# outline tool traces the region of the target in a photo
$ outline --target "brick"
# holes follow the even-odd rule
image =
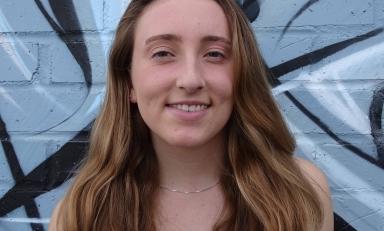
[[[11,214],[7,214],[7,215],[0,223],[0,227],[2,231],[27,231],[32,230],[30,225],[29,223],[17,222],[16,222],[11,219],[16,219],[20,218],[24,219],[28,216],[25,213],[23,214],[20,212],[19,213],[11,212]],[[19,211],[25,210],[24,207],[22,207],[17,209],[14,211]]]
[[[0,36],[0,74],[0,82],[7,82],[28,81],[32,80],[33,76],[37,74],[39,65],[39,48],[38,44],[32,43],[14,42],[13,43],[11,39],[7,40],[12,42],[1,42],[2,40]]]
[[[382,190],[384,186],[381,182],[379,173],[381,170],[365,160],[359,157],[344,146],[339,144],[338,141],[333,138],[329,135],[324,133],[294,133],[297,144],[296,154],[312,161],[331,175],[338,169],[333,165],[337,163],[343,163],[343,166],[354,169],[354,165],[359,165],[366,164],[365,168],[360,169],[365,172],[359,174],[369,182],[374,181],[372,189],[377,190]],[[373,158],[377,160],[377,154],[376,147],[370,134],[337,134],[338,139],[348,142],[351,145],[358,148],[363,152]],[[338,186],[332,186],[335,188],[344,187],[342,184]],[[340,177],[337,174],[336,178]]]
[[[384,58],[384,42],[383,44],[384,34],[382,33],[374,37],[368,38],[364,41],[358,42],[322,60],[318,63],[311,66],[311,71],[316,76],[322,72],[326,75],[332,76],[337,79],[349,80],[362,79],[366,80],[371,79],[384,79],[384,66],[382,61]],[[326,43],[326,44],[340,42],[347,39],[342,39],[336,42],[334,37],[330,43],[329,40],[324,38],[318,38],[316,42],[316,46]]]
[[[49,139],[45,140],[40,139],[36,139],[32,134],[28,136],[22,136],[24,137],[17,136],[13,136],[11,141],[16,153],[21,167],[25,175],[26,175],[30,172],[43,161],[47,158],[46,151],[48,145],[53,142],[54,136]]]
[[[29,173],[48,158],[59,150],[62,146],[71,142],[75,145],[79,144],[81,146],[86,142],[87,138],[77,141],[71,141],[72,138],[77,135],[78,132],[50,132],[43,134],[35,134],[23,133],[25,134],[15,133],[11,134],[11,142],[17,155],[20,165],[25,175]],[[5,164],[9,164],[5,162]],[[51,171],[55,171],[54,169]]]
[[[381,168],[377,167],[345,148],[337,144],[331,137],[321,134],[302,134],[297,137],[298,148],[296,152],[298,156],[303,156],[312,161],[327,174],[331,188],[334,210],[352,225],[358,227],[358,230],[376,230],[377,224],[375,220],[384,215],[381,209],[384,205],[384,186],[382,182],[383,172]],[[371,145],[367,140],[370,136],[356,135],[352,141],[353,144],[364,148]],[[343,139],[351,136],[346,134]],[[355,219],[363,216],[364,219]]]
[[[85,78],[82,70],[79,63],[78,63],[73,55],[65,44],[61,43],[56,43],[51,46],[49,51],[51,54],[51,60],[50,69],[51,79],[53,83],[85,83]],[[90,67],[91,68],[92,80],[93,83],[105,83],[107,66],[106,68],[106,55],[104,50],[104,46],[103,42],[73,42],[73,46],[82,47],[86,47],[87,49]]]
[[[334,197],[333,204],[335,211],[345,220],[352,226],[357,230],[378,231],[382,230],[384,224],[381,221],[384,214],[381,209],[383,205],[383,201],[378,201],[373,198],[374,194],[378,195],[378,192],[375,193],[363,192],[352,193],[347,191],[343,194],[335,195]],[[370,207],[367,202],[367,200],[372,200],[370,204],[374,204],[374,207]]]
[[[2,23],[0,27],[0,32],[25,32],[48,31],[53,31],[49,24],[40,11],[34,1],[18,1],[6,0],[1,2],[1,13],[3,14],[1,19]]]
[[[95,31],[95,30],[99,31],[103,30],[104,5],[103,0],[96,0],[88,1],[78,0],[74,0],[73,2],[75,7],[78,19],[81,25],[82,30],[85,31]]]
[[[375,14],[375,23],[377,26],[378,27],[383,27],[384,23],[384,1],[380,0],[375,0],[375,6],[374,4]]]
[[[6,125],[9,132],[32,132],[43,131],[57,125],[65,120],[78,110],[84,101],[87,94],[87,88],[83,85],[74,85],[58,86],[53,86],[35,85],[15,87],[5,87],[2,89],[2,93],[7,95],[6,100],[0,100],[0,110],[2,118]],[[82,127],[77,129],[81,131]]]
[[[313,5],[308,9],[292,23],[292,27],[312,26],[333,25],[344,25],[367,24],[374,24],[374,19],[373,0],[362,1],[360,0],[350,0],[348,1],[319,1]],[[278,6],[277,6],[275,1],[262,1],[260,14],[258,20],[253,24],[257,27],[284,27],[289,21],[304,4],[306,1],[298,0],[292,1],[279,1]]]
[[[357,90],[353,91],[349,90],[323,89],[312,89],[296,88],[289,91],[310,113],[318,118],[336,134],[371,134],[370,123],[368,117],[369,107],[372,97],[372,90]],[[282,111],[286,118],[292,126],[293,131],[299,133],[324,133],[308,116],[304,114],[283,94],[276,95],[276,97]]]
[[[32,32],[53,31],[53,29],[44,16],[34,1],[15,1],[7,0],[3,3],[1,3],[1,7],[3,15],[3,26],[0,26],[0,32]],[[95,0],[90,3],[87,1],[77,0],[73,1],[75,8],[78,21],[83,31],[92,31],[102,29],[103,21],[103,0]],[[41,1],[50,17],[61,27],[62,27],[54,15],[48,1]],[[67,27],[68,30],[73,30],[78,28]],[[67,8],[62,10],[68,10]]]
[[[45,218],[49,218],[51,215],[59,200],[63,198],[72,181],[71,179],[66,182],[57,188],[43,194],[37,198],[36,197],[35,201],[38,205],[40,209],[40,213],[41,217]]]
[[[256,27],[255,35],[256,34],[259,46],[263,57],[266,61],[269,67],[275,66],[290,60],[307,53],[311,51],[313,40],[315,37],[315,33],[304,33],[288,34],[279,41],[280,33],[270,33],[258,31]]]
[[[2,146],[0,146],[0,170],[1,168],[0,175],[0,199],[14,184],[14,180],[12,175],[10,171],[10,167],[6,159],[5,153],[4,152]]]
[[[127,7],[129,2],[129,0],[119,0],[111,1],[105,0],[104,3],[104,30],[106,31],[110,31],[114,32],[120,19]]]

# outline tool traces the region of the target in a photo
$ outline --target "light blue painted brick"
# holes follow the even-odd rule
[[[87,95],[88,90],[84,85],[58,86],[33,85],[14,88],[9,87],[1,89],[7,96],[6,100],[0,100],[0,112],[3,120],[7,125],[8,132],[30,132],[43,131],[57,125],[68,118],[80,108]]]
[[[7,217],[4,219],[8,219],[10,220],[0,220],[0,230],[3,231],[28,231],[32,230],[30,225],[27,223],[14,222],[12,219],[9,219],[11,217]],[[25,216],[26,218],[26,215]]]
[[[13,177],[10,170],[11,170],[9,165],[6,159],[6,157],[3,149],[1,145],[0,147],[0,170],[1,168],[0,175],[0,198],[13,186],[15,182],[14,183]]]
[[[315,76],[320,72],[325,72],[325,75],[333,76],[334,78],[346,80],[356,80],[360,79],[364,80],[373,79],[384,79],[384,65],[382,60],[384,60],[384,34],[379,34],[379,35],[354,44],[340,51],[335,54],[324,59],[320,62],[311,66],[311,71]],[[327,43],[333,43],[336,39],[324,38],[317,38],[316,44]]]
[[[77,62],[72,54],[64,43],[55,43],[50,47],[49,51],[51,54],[50,64],[51,68],[50,75],[51,73],[51,79],[53,83],[69,83],[73,82],[78,83],[84,83],[85,81],[84,75],[80,66]],[[89,62],[91,66],[92,80],[93,83],[105,83],[106,75],[106,55],[104,49],[103,42],[99,41],[100,42],[79,42],[73,44],[81,44],[86,46],[88,52]]]
[[[44,17],[41,13],[34,1],[22,1],[4,0],[1,2],[0,15],[0,32],[25,32],[42,31],[52,31],[50,26]]]
[[[316,63],[308,65],[306,71],[297,73],[294,75],[291,73],[286,76],[284,76],[280,79],[287,81],[290,80],[315,81],[317,82],[326,80],[327,81],[354,80],[380,80],[384,79],[384,66],[382,61],[384,58],[384,35],[383,33],[363,41],[353,44],[327,57]],[[340,39],[328,34],[327,36],[320,36],[315,39],[312,50],[322,49],[325,46],[346,40],[348,38]]]
[[[34,75],[38,73],[39,59],[39,48],[38,44],[31,43],[13,42],[7,42],[3,43],[0,43],[0,82],[5,81],[30,81]]]
[[[340,90],[337,89],[337,83],[333,89],[312,89],[294,88],[289,91],[295,98],[326,125],[336,134],[371,134],[368,116],[369,107],[372,97],[372,90],[348,90],[350,89]],[[280,107],[289,123],[292,125],[293,132],[298,133],[325,133],[322,129],[306,116],[289,100],[282,94],[277,96]],[[352,104],[347,102],[353,102]]]
[[[36,202],[40,209],[40,214],[42,218],[47,218],[51,217],[51,214],[53,210],[56,206],[60,199],[63,199],[65,193],[69,187],[73,180],[69,180],[64,183],[58,187],[48,192],[41,195],[35,199]]]
[[[0,197],[2,197],[15,185],[11,183],[9,183],[10,179],[5,180],[1,180],[0,178]],[[1,174],[3,174],[2,172]]]
[[[51,78],[52,82],[79,82],[84,83],[85,79],[81,69],[79,65],[76,61],[72,55],[70,51],[64,43],[54,43],[50,48],[51,60],[50,58],[51,64]],[[85,44],[80,42],[75,44]]]
[[[373,0],[367,0],[363,1],[359,0],[346,0],[340,1],[327,0],[323,1],[319,1],[314,4],[292,23],[292,27],[305,26],[336,25],[372,24],[374,23],[374,19]],[[289,21],[307,1],[299,0],[294,0],[292,1],[278,1],[278,5],[276,1],[263,1],[261,4],[261,9],[259,17],[255,25],[257,27],[278,27],[285,26]]]
[[[103,26],[104,10],[103,0],[94,0],[90,1],[78,0],[74,0],[73,2],[75,7],[78,19],[81,25],[82,30],[85,31],[99,31],[103,30]],[[116,1],[111,1],[114,2]]]
[[[362,196],[369,197],[373,193],[367,192],[351,192],[347,191],[343,193],[334,194],[333,198],[333,204],[335,212],[339,215],[343,217],[343,219],[357,230],[372,231],[382,231],[383,225],[379,223],[383,220],[384,216],[383,212],[379,210],[375,210],[368,208],[362,203],[354,198],[354,196]],[[383,202],[375,202],[381,204]]]
[[[14,136],[12,138],[12,144],[14,148],[18,158],[21,167],[25,175],[32,171],[35,167],[42,163],[47,157],[46,152],[46,148],[48,141],[34,139],[33,134],[28,136],[24,136],[20,137]]]
[[[11,220],[14,219],[23,219],[27,218],[26,212],[24,207],[20,207],[9,213],[4,217],[7,220],[0,220],[0,230],[3,231],[27,231],[32,230],[30,225],[29,223],[19,222],[15,222]]]
[[[19,161],[21,167],[25,175],[32,171],[53,154],[57,152],[60,148],[72,139],[76,134],[76,132],[49,132],[42,134],[32,134],[26,133],[22,134],[18,133],[11,133],[11,138],[13,146]],[[56,171],[53,168],[52,171]],[[0,178],[1,181],[1,175]]]
[[[128,4],[131,1],[127,0],[117,0],[113,1],[105,0],[104,3],[104,29],[107,31],[115,31],[117,25]]]
[[[258,42],[262,55],[269,67],[275,66],[290,60],[307,53],[311,51],[313,41],[316,36],[314,33],[306,33],[288,34],[279,41],[280,33],[274,33],[258,32],[256,27],[256,34]]]
[[[22,1],[4,0],[0,3],[1,5],[0,18],[2,22],[0,25],[0,32],[29,32],[54,31],[34,1]],[[77,17],[83,31],[88,31],[101,30],[103,25],[103,0],[93,0],[92,2],[80,0],[73,1],[76,11]],[[53,13],[53,12],[47,0],[41,1],[46,11],[59,27],[61,27]],[[76,28],[68,28],[72,30]],[[68,10],[67,8],[62,10]]]
[[[77,132],[81,130],[94,120],[97,115],[104,96],[104,90],[103,86],[93,86],[90,93],[85,86],[72,84],[70,85],[58,86],[59,84],[49,86],[40,86],[36,88],[32,86],[27,87],[11,88],[9,87],[3,91],[9,96],[6,100],[0,102],[0,111],[3,121],[7,124],[7,128],[11,135],[15,132],[33,133],[39,131],[44,131],[51,128],[50,132],[70,132],[74,136]]]
[[[375,0],[375,21],[377,26],[379,27],[383,27],[384,25],[384,1],[380,0]]]
[[[352,154],[351,152],[347,150],[335,140],[327,134],[321,133],[306,133],[304,134],[294,133],[298,147],[295,153],[301,156],[306,157],[312,161],[325,165],[325,166],[334,159],[347,165],[352,164],[353,166],[353,161],[348,161],[349,155]],[[377,158],[377,154],[376,147],[370,134],[337,134],[337,137],[340,139],[348,142],[374,158]],[[375,179],[375,188],[379,189],[384,187],[384,183],[381,181],[381,177]],[[373,180],[372,175],[379,173],[382,170],[377,169],[372,172],[368,174],[364,175],[365,176],[372,181]],[[373,169],[367,168],[366,171],[370,171]]]
[[[303,144],[303,138],[298,140],[298,154],[301,156],[308,156],[308,150],[314,150],[313,145],[307,140],[312,140],[317,149],[313,152],[321,152],[323,157],[310,159],[327,173],[331,188],[334,210],[348,222],[359,230],[380,230],[378,221],[383,219],[384,214],[381,208],[384,206],[384,185],[382,181],[384,174],[381,168],[374,165],[348,150],[342,147],[329,137],[324,135],[323,138],[315,137],[308,137]],[[327,143],[320,143],[325,141]]]

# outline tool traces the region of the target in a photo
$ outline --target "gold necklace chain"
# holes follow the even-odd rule
[[[204,192],[209,190],[213,188],[219,184],[220,182],[221,181],[217,181],[216,183],[212,185],[202,189],[193,191],[183,191],[175,189],[172,189],[165,186],[160,185],[159,187],[162,189],[172,192],[184,194],[191,194]]]

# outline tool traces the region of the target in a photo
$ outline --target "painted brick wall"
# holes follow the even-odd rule
[[[258,0],[239,1],[252,23],[260,49],[274,79],[273,92],[298,142],[297,154],[312,161],[322,169],[329,178],[335,211],[336,230],[384,231],[384,152],[383,133],[381,129],[384,88],[384,0]],[[70,183],[69,177],[70,171],[84,155],[89,127],[97,113],[104,95],[106,66],[108,50],[117,22],[129,0],[64,0],[56,1],[40,0],[30,1],[0,0],[0,230],[46,230],[51,211]]]

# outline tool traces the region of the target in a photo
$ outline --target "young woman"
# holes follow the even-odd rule
[[[133,0],[120,21],[110,55],[107,93],[102,111],[94,125],[91,138],[89,154],[63,201],[55,209],[49,230],[68,231],[87,230],[176,231],[241,231],[256,230],[279,231],[333,231],[333,216],[327,183],[323,174],[314,165],[293,156],[295,144],[271,95],[262,63],[251,28],[245,16],[233,0]]]

